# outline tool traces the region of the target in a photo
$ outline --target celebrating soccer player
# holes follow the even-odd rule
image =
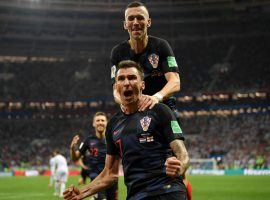
[[[108,124],[106,132],[107,152],[104,170],[99,174],[95,180],[80,190],[73,186],[69,187],[65,192],[64,198],[68,200],[80,200],[92,195],[104,189],[118,181],[118,169],[121,158],[124,170],[124,177],[127,188],[127,200],[153,199],[169,200],[186,200],[187,197],[186,188],[183,182],[182,176],[188,167],[189,159],[187,151],[183,142],[184,138],[182,131],[172,111],[165,104],[157,104],[150,110],[148,109],[142,112],[138,111],[139,100],[145,87],[142,70],[138,64],[132,61],[123,61],[119,63],[116,73],[116,81],[115,86],[125,109],[114,115]]]

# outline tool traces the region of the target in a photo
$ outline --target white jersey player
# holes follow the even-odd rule
[[[54,195],[56,195],[60,197],[63,197],[63,193],[65,189],[66,184],[68,177],[68,168],[67,161],[65,157],[58,152],[60,151],[55,151],[54,154],[55,155],[53,161],[55,172],[55,177],[54,175],[55,181],[55,191]]]
[[[54,157],[52,154],[49,161],[51,176],[50,174],[50,178],[49,187],[52,187],[54,184],[55,168],[54,163]]]

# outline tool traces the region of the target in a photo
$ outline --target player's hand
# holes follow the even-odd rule
[[[73,149],[78,142],[79,138],[80,139],[79,135],[75,135],[77,136],[74,136],[71,143],[70,148]]]
[[[81,194],[80,190],[73,185],[72,185],[66,189],[63,193],[64,197],[65,200],[79,200],[84,199],[81,196]]]
[[[90,168],[84,165],[81,167],[86,170],[90,170],[88,169]]]
[[[181,162],[175,157],[170,157],[168,158],[167,158],[165,163],[166,169],[166,173],[167,175],[172,177],[176,177],[180,176],[183,172],[181,165]]]
[[[147,108],[151,109],[155,106],[154,105],[158,103],[158,99],[154,96],[145,95],[141,95],[140,100],[139,98],[138,111],[143,111],[147,109]]]

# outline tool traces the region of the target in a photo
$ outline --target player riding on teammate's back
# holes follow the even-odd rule
[[[148,36],[147,31],[151,24],[151,18],[149,18],[149,14],[145,5],[139,2],[132,2],[125,8],[125,14],[124,29],[128,31],[129,35],[129,39],[119,44],[112,49],[111,54],[111,77],[114,82],[116,69],[119,62],[126,60],[131,60],[139,63],[143,69],[145,76],[144,80],[145,82],[145,90],[143,91],[143,95],[139,105],[139,110],[143,110],[148,107],[152,108],[157,102],[162,102],[169,106],[173,111],[176,110],[175,103],[175,99],[172,95],[180,90],[180,84],[179,71],[175,57],[171,47],[166,40],[152,36]],[[114,88],[115,99],[120,105],[119,95]]]

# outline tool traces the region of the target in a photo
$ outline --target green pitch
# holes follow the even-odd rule
[[[256,199],[261,200],[270,200],[270,176],[188,176],[189,179],[193,187],[193,199],[196,200],[252,200]],[[48,187],[49,177],[6,177],[8,178],[0,177],[0,200],[54,200],[61,199],[53,196],[53,189]],[[120,183],[119,200],[125,200],[125,190],[122,177]],[[72,184],[77,184],[78,177],[70,177],[69,180],[68,185]]]

